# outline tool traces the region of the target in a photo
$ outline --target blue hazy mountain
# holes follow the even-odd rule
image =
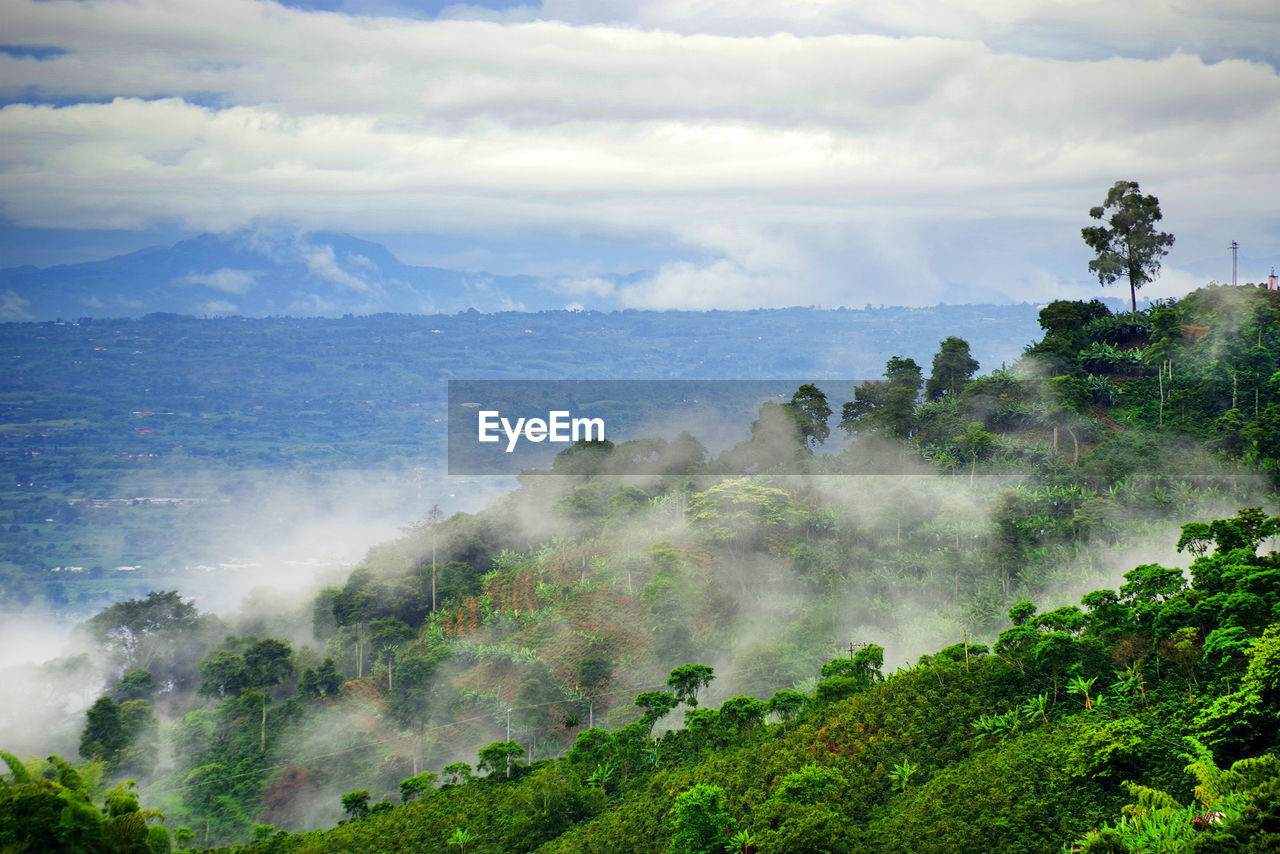
[[[525,276],[506,276],[406,265],[379,244],[336,233],[317,232],[302,234],[256,229],[221,235],[206,234],[168,246],[152,247],[101,261],[41,268],[29,266],[0,270],[0,320],[41,320],[83,317],[136,317],[157,311],[198,316],[335,316],[389,312],[421,314],[450,313],[470,309],[482,311],[563,309],[569,301],[545,281]],[[583,308],[608,308],[612,305],[592,305],[590,298],[574,298]]]

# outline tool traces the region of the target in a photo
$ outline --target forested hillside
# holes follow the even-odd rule
[[[241,845],[245,851],[847,852],[1272,851],[1279,844],[1280,566],[1275,490],[1280,464],[1280,294],[1215,286],[1143,312],[1114,315],[1100,302],[1053,302],[1039,313],[1044,336],[1014,365],[980,375],[964,339],[946,337],[929,365],[897,355],[849,401],[827,400],[820,381],[800,387],[790,403],[763,405],[747,440],[712,457],[701,438],[582,444],[562,453],[550,474],[522,475],[519,489],[477,514],[428,515],[305,604],[217,618],[168,591],[114,605],[83,625],[82,633],[108,652],[111,679],[88,712],[78,753],[87,766],[13,758],[0,793],[0,844],[19,850],[107,851]],[[846,452],[822,453],[836,429],[856,437]]]

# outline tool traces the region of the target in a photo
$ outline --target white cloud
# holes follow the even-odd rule
[[[204,315],[232,315],[238,312],[238,307],[233,303],[223,300],[211,300],[200,302],[196,304],[196,309],[199,314]]]
[[[26,310],[32,303],[11,290],[0,292],[0,321],[25,321],[33,319],[33,315]]]
[[[356,293],[367,293],[373,288],[368,282],[342,269],[337,260],[333,247],[329,245],[313,245],[305,243],[299,246],[299,257],[311,273],[321,279]]]
[[[850,303],[938,299],[960,281],[1010,294],[1052,269],[1083,275],[1078,233],[1087,212],[1116,178],[1134,178],[1160,196],[1180,251],[1195,259],[1223,242],[1224,223],[1249,223],[1258,238],[1275,240],[1273,200],[1280,192],[1280,76],[1264,62],[1276,15],[1245,4],[1114,2],[1016,0],[982,5],[916,0],[895,3],[715,0],[629,4],[553,2],[500,14],[453,8],[449,14],[496,20],[409,20],[310,13],[247,0],[31,2],[1,0],[11,43],[58,44],[70,53],[40,62],[0,56],[0,94],[115,100],[56,107],[12,103],[0,110],[0,211],[22,226],[131,227],[176,220],[194,229],[225,230],[268,219],[314,228],[527,239],[549,233],[668,246],[705,259],[670,263],[626,294],[633,305],[683,305],[720,293],[733,304]],[[346,291],[377,290],[358,260],[286,243],[278,248]],[[1151,37],[1140,51],[1116,47],[1147,15]],[[1062,21],[1065,35],[1046,46],[1040,22]],[[222,108],[197,106],[192,93],[214,93]],[[1206,62],[1192,48],[1245,58]],[[1216,10],[1245,27],[1208,26]],[[1012,222],[1022,235],[1016,242],[999,232]]]
[[[608,298],[613,297],[617,289],[615,284],[610,280],[598,277],[590,277],[586,278],[564,279],[556,281],[554,286],[559,293],[568,296],[593,296],[599,298]]]
[[[208,273],[189,273],[176,279],[178,283],[183,284],[204,286],[229,295],[242,295],[252,289],[261,275],[261,271],[222,268]]]

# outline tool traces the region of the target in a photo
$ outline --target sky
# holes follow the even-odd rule
[[[1230,241],[1240,243],[1240,281],[1264,279],[1280,248],[1280,5],[1270,0],[887,0],[555,0],[468,5],[400,0],[218,0],[0,0],[0,267],[89,261],[203,232],[229,231],[259,224],[339,231],[382,242],[407,263],[554,277],[567,293],[612,288],[620,305],[658,310],[802,305],[929,304],[1127,295],[1127,288],[1099,291],[1080,232],[1115,180],[1133,180],[1160,199],[1165,228],[1178,239],[1145,297],[1171,296],[1231,275]],[[633,273],[620,285],[601,277]]]

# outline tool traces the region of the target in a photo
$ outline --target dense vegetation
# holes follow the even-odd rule
[[[556,460],[557,477],[527,475],[516,491],[480,514],[429,515],[304,608],[228,623],[201,613],[172,591],[116,604],[83,627],[112,657],[113,682],[90,709],[79,751],[105,779],[141,779],[143,800],[200,845],[254,842],[247,851],[825,851],[1270,851],[1279,843],[1280,677],[1280,518],[1266,512],[1280,466],[1280,327],[1275,293],[1214,287],[1145,312],[1113,315],[1100,303],[1053,302],[1039,314],[1045,335],[1015,367],[978,376],[964,340],[946,338],[928,370],[901,356],[846,402],[826,401],[818,383],[802,386],[788,405],[763,407],[748,441],[725,452],[759,466],[752,478],[723,478],[697,440],[576,446]],[[13,771],[0,797],[0,844],[26,845],[31,779],[56,776],[56,764]],[[1131,556],[1174,548],[1190,560],[1188,572]],[[859,437],[846,453],[819,454],[838,415],[835,426]],[[771,475],[769,466],[800,461],[811,475]],[[65,782],[39,796],[83,797]]]

